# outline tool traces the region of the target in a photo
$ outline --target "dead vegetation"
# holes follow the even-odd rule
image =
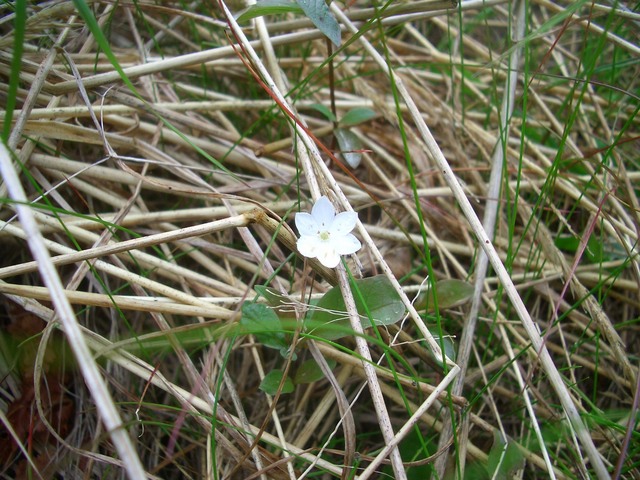
[[[103,43],[71,1],[29,4],[20,69],[13,65],[17,19],[9,2],[0,6],[0,93],[5,143],[0,218],[0,291],[4,296],[2,351],[2,478],[137,478],[250,478],[640,478],[638,415],[640,166],[638,72],[640,15],[629,2],[463,1],[458,7],[447,1],[392,2],[388,9],[358,0],[331,7],[343,27],[342,48],[330,50],[324,36],[300,15],[270,15],[238,27],[217,2],[87,2],[108,43]],[[348,278],[380,274],[399,281],[408,316],[399,323],[367,330],[367,337],[310,338],[299,322],[284,323],[282,333],[247,332],[238,327],[243,305],[256,301],[262,284],[289,296],[290,311],[277,313],[282,320],[301,319],[311,300],[338,284],[350,315]],[[319,194],[329,195],[340,208],[358,211],[363,249],[334,271],[295,254],[294,212],[309,211]],[[346,128],[358,141],[361,163],[355,170],[341,163],[329,111],[339,120],[355,110],[371,116]],[[431,285],[450,278],[464,281],[474,293],[428,305],[418,297]],[[267,395],[259,385],[275,369],[298,379],[292,392]],[[324,370],[317,381],[300,381],[311,358]],[[264,339],[285,338],[290,349],[269,348]],[[227,7],[235,14],[246,6],[232,1]],[[38,256],[38,236],[50,257]]]

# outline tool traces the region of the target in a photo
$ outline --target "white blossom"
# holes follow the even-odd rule
[[[311,213],[300,212],[295,215],[295,223],[300,235],[297,243],[297,247],[300,254],[309,258],[317,258],[325,267],[334,268],[340,263],[340,255],[353,254],[361,248],[361,243],[351,232],[355,227],[357,220],[357,212],[342,212],[337,214],[332,204],[326,196],[322,196],[317,200],[312,209]]]

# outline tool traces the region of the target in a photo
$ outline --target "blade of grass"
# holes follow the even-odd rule
[[[2,134],[2,140],[8,144],[11,130],[13,116],[17,101],[17,93],[20,80],[20,74],[22,70],[22,58],[25,34],[26,16],[26,8],[27,2],[24,0],[17,0],[14,4],[15,14],[14,12],[13,47],[13,51],[9,76],[8,89],[6,100],[4,124]]]

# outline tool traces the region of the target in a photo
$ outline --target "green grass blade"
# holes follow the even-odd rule
[[[25,37],[26,15],[26,0],[19,0],[15,2],[14,41],[13,52],[9,76],[9,80],[5,112],[4,125],[2,133],[2,140],[6,143],[8,141],[11,130],[12,120],[17,101],[17,94],[20,77],[24,41]]]

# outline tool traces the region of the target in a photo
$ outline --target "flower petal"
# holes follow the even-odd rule
[[[332,248],[331,248],[329,244],[325,244],[323,248],[319,250],[317,258],[325,267],[330,268],[334,268],[338,265],[340,261],[340,257],[336,251]]]
[[[358,251],[361,247],[361,242],[352,234],[348,234],[335,239],[331,242],[333,248],[337,253],[341,255],[345,255],[352,254]]]
[[[311,215],[312,215],[318,224],[321,230],[328,229],[335,216],[335,209],[332,204],[326,196],[322,196],[317,200],[312,209]]]
[[[316,258],[321,251],[325,248],[325,244],[319,240],[318,236],[308,235],[302,235],[297,241],[297,248],[300,254],[306,257],[311,258]]]
[[[301,236],[308,235],[317,235],[319,232],[319,227],[318,223],[314,217],[310,214],[305,212],[298,212],[295,216],[295,223],[299,233]]]
[[[355,212],[340,212],[335,218],[330,226],[330,231],[333,237],[334,235],[343,236],[349,234],[354,228],[357,222],[358,214]]]

